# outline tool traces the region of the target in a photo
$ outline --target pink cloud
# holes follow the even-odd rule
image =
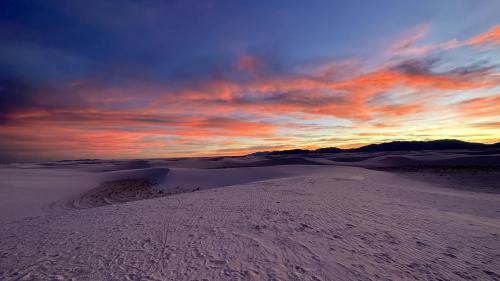
[[[490,117],[500,117],[500,94],[495,96],[476,98],[466,100],[458,104],[458,108],[459,112],[463,115],[471,118]]]
[[[446,50],[453,49],[465,46],[478,46],[489,49],[494,48],[500,45],[500,25],[493,26],[490,30],[463,41],[460,41],[456,39],[451,39],[441,43],[423,45],[417,46],[418,41],[424,38],[430,29],[430,24],[422,24],[409,31],[407,36],[392,44],[388,49],[387,53],[391,56],[422,56],[437,50]]]
[[[496,47],[500,45],[500,25],[496,25],[486,32],[478,35],[466,41],[466,44],[471,45],[482,45],[488,47]]]

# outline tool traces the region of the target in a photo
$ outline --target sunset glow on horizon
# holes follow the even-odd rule
[[[89,158],[147,158],[224,155],[239,155],[260,151],[300,148],[338,147],[344,148],[395,140],[461,139],[467,141],[494,143],[500,141],[500,3],[496,1],[416,1],[412,4],[384,2],[358,5],[329,1],[315,3],[279,1],[269,4],[216,1],[145,2],[135,1],[49,1],[45,2],[3,1],[0,7],[0,157],[7,161]],[[362,6],[371,13],[358,10]]]

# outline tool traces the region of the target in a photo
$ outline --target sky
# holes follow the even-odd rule
[[[95,0],[51,1],[5,0],[0,2],[0,158],[3,162],[90,158],[118,159],[224,155],[240,155],[260,151],[300,148],[340,147],[344,148],[395,140],[427,140],[448,138],[487,143],[500,142],[500,0],[343,1],[223,1]]]

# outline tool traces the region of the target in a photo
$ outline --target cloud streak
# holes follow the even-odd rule
[[[462,41],[454,38],[444,42],[434,44],[422,45],[418,45],[418,42],[423,39],[430,29],[430,24],[423,24],[409,31],[407,36],[397,41],[386,51],[389,56],[423,56],[435,51],[443,51],[450,50],[462,47],[478,47],[484,49],[493,49],[500,46],[500,25],[495,25],[489,30],[473,37]]]

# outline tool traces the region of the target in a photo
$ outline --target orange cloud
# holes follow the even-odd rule
[[[406,33],[399,39],[390,46],[388,52],[390,54],[422,54],[427,52],[429,48],[415,48],[414,46],[417,42],[425,37],[429,31],[431,27],[430,23],[424,23],[426,24],[421,24],[413,28]]]
[[[393,105],[389,105],[377,107],[376,106],[373,110],[379,114],[383,115],[384,116],[392,116],[390,115],[399,116],[408,115],[408,114],[422,111],[424,109],[424,105],[420,103],[415,103],[415,104]]]
[[[240,57],[237,62],[237,68],[242,71],[248,72],[249,73],[253,73],[256,71],[257,67],[260,63],[258,59],[252,56],[246,55],[241,57]]]
[[[466,100],[458,104],[458,108],[460,113],[468,117],[500,117],[500,95],[497,96],[485,97]]]
[[[212,117],[144,114],[139,112],[126,112],[105,110],[94,108],[71,110],[56,109],[52,110],[36,110],[11,114],[10,121],[6,124],[1,125],[0,144],[3,148],[23,148],[22,152],[16,153],[26,159],[35,156],[51,159],[73,158],[77,155],[86,155],[86,157],[132,157],[140,155],[144,156],[150,151],[155,151],[154,156],[158,157],[167,152],[169,146],[185,145],[194,140],[201,140],[205,143],[211,142],[215,138],[227,138],[222,140],[227,146],[232,139],[241,137],[258,138],[272,137],[274,132],[281,126],[264,122],[222,117]]]
[[[212,136],[216,135],[227,136],[265,136],[270,135],[280,126],[269,123],[220,117],[199,117],[195,116],[161,115],[144,114],[140,112],[131,112],[109,111],[98,109],[84,109],[82,110],[57,110],[24,112],[10,115],[13,123],[9,126],[18,125],[42,126],[56,125],[63,127],[70,127],[74,129],[89,130],[128,130],[133,129],[140,132],[175,135],[206,136]]]
[[[0,143],[4,148],[19,149],[18,153],[20,157],[27,159],[38,157],[49,159],[74,158],[78,155],[85,155],[89,157],[101,157],[106,154],[109,157],[125,157],[138,154],[146,148],[157,144],[151,142],[143,141],[141,137],[138,133],[131,132],[109,131],[96,132],[70,128],[57,125],[46,124],[40,127],[34,127],[39,129],[29,129],[25,127],[13,126],[4,126],[2,130]]]
[[[500,45],[500,25],[493,26],[491,29],[486,32],[465,40],[463,42],[456,39],[451,39],[442,43],[418,46],[415,45],[419,40],[425,37],[430,28],[430,24],[424,24],[418,26],[411,30],[407,36],[391,45],[388,49],[387,54],[391,55],[408,56],[422,56],[427,54],[432,51],[439,50],[447,50],[465,46],[481,46],[487,48],[493,48]]]
[[[156,101],[156,106],[160,107],[178,104],[196,111],[211,114],[215,112],[236,112],[241,110],[255,114],[269,114],[299,112],[320,115],[327,115],[351,119],[364,119],[369,118],[377,111],[376,107],[367,104],[368,99],[383,93],[400,88],[424,90],[467,90],[488,88],[498,85],[498,79],[490,76],[486,73],[478,74],[474,72],[457,74],[409,73],[388,68],[374,71],[349,79],[338,81],[330,81],[322,79],[316,79],[314,75],[308,76],[258,77],[254,81],[238,83],[221,79],[215,80],[196,86],[195,90],[189,88],[170,93],[166,93]],[[397,115],[416,112],[417,106],[413,105],[411,111],[409,106],[386,107],[385,112],[392,108]],[[423,109],[423,105],[419,103],[418,108]]]
[[[466,44],[471,45],[484,45],[490,47],[495,47],[500,45],[500,25],[497,25],[493,27],[488,31],[484,33],[474,37],[466,41]]]
[[[500,130],[500,121],[498,122],[493,121],[489,122],[479,122],[466,124],[469,126],[478,129],[476,128],[485,129],[495,129]]]

